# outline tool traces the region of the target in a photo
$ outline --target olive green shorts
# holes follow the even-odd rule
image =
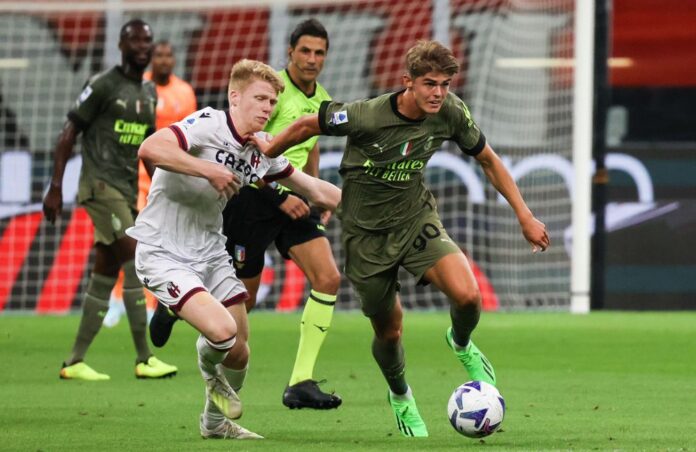
[[[138,212],[135,208],[135,202],[129,202],[120,191],[102,181],[89,181],[81,180],[78,193],[78,202],[85,208],[95,227],[94,242],[109,245],[125,236],[125,230],[133,225]]]
[[[458,245],[448,236],[435,209],[426,206],[420,216],[400,228],[381,233],[369,233],[344,227],[342,234],[343,249],[346,254],[345,273],[359,296],[363,313],[369,317],[391,310],[395,302],[395,297],[399,287],[398,274],[399,267],[403,267],[421,282],[424,273],[443,257],[449,254],[462,252]]]

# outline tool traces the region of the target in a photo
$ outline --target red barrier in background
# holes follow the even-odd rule
[[[93,242],[93,225],[84,208],[75,208],[71,220],[63,236],[56,256],[48,276],[45,281],[37,302],[36,311],[40,313],[64,313],[69,310],[75,297],[83,275],[87,268],[89,255]]]
[[[0,312],[4,309],[18,275],[27,256],[32,243],[35,237],[42,218],[42,214],[38,212],[30,214],[19,215],[11,219],[0,240]]]

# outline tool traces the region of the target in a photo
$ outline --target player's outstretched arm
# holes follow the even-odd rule
[[[341,190],[332,184],[299,171],[295,171],[288,177],[277,181],[294,191],[304,196],[312,203],[320,207],[331,211],[335,211],[341,199]]]
[[[79,134],[79,129],[72,120],[68,119],[64,125],[57,142],[54,153],[54,162],[53,173],[48,190],[43,200],[43,209],[44,215],[49,222],[53,224],[62,211],[62,183],[66,164],[72,154],[77,135]]]
[[[285,129],[278,135],[274,137],[270,143],[267,142],[261,138],[253,135],[249,138],[259,149],[263,153],[268,157],[275,158],[291,147],[305,141],[310,138],[321,134],[321,131],[317,114],[302,116]]]
[[[499,157],[487,143],[485,147],[476,157],[487,177],[496,189],[503,195],[510,205],[518,218],[524,237],[532,245],[532,252],[545,251],[550,245],[550,240],[544,224],[540,220],[536,219],[524,201],[517,185]]]
[[[188,175],[206,178],[213,187],[220,193],[225,195],[228,199],[237,193],[242,185],[234,174],[222,165],[197,158],[180,149],[177,138],[172,130],[168,128],[159,130],[145,140],[141,145],[138,152],[138,157],[157,167],[170,171]]]

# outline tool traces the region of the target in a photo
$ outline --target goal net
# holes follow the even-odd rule
[[[156,38],[172,42],[177,60],[176,74],[192,83],[200,106],[226,107],[227,78],[232,64],[242,58],[260,59],[281,70],[285,65],[288,34],[299,21],[314,16],[326,26],[330,36],[330,48],[320,81],[336,100],[349,101],[400,89],[405,51],[419,39],[437,39],[451,47],[463,65],[451,88],[467,102],[477,123],[508,166],[533,212],[548,226],[553,245],[546,253],[532,255],[509,206],[492,188],[473,159],[465,158],[455,146],[447,142],[434,156],[427,171],[427,183],[437,197],[443,223],[471,260],[488,309],[568,309],[570,261],[562,238],[570,223],[572,100],[573,0],[481,0],[267,1],[256,2],[199,0],[195,2],[106,0],[69,2],[0,2],[0,214],[0,310],[34,310],[38,312],[62,312],[79,306],[91,265],[92,228],[87,215],[75,203],[80,162],[79,144],[67,168],[64,183],[64,212],[55,227],[41,219],[41,200],[52,170],[52,151],[66,114],[88,77],[121,61],[117,46],[119,27],[129,18],[140,17],[151,23]],[[268,253],[258,306],[281,310],[293,310],[303,303],[309,289],[300,271],[271,248]],[[447,299],[434,288],[419,286],[406,272],[401,277],[403,305],[408,308],[446,308]],[[323,137],[321,141],[321,177],[340,185],[337,168],[344,139]],[[339,267],[343,264],[338,220],[333,220],[327,230]],[[359,302],[344,277],[337,306],[358,309]]]

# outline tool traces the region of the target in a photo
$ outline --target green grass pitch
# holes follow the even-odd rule
[[[240,424],[267,437],[264,441],[247,442],[200,439],[197,420],[203,404],[204,387],[195,363],[194,330],[184,323],[177,324],[169,345],[156,351],[159,358],[179,366],[179,375],[169,380],[147,381],[134,379],[134,352],[125,316],[114,329],[103,328],[85,360],[96,369],[111,375],[110,382],[91,383],[59,380],[58,370],[69,351],[80,317],[43,317],[7,315],[0,317],[0,450],[37,451],[119,451],[272,450],[276,451],[433,450],[675,450],[696,450],[696,313],[595,313],[581,317],[567,314],[484,314],[474,339],[495,366],[508,409],[501,431],[481,441],[460,436],[449,426],[445,407],[451,391],[468,377],[444,342],[447,313],[405,313],[404,339],[409,380],[431,435],[425,439],[400,438],[386,400],[386,386],[370,352],[371,331],[368,321],[358,313],[337,313],[317,366],[315,377],[329,379],[323,388],[336,390],[345,401],[337,411],[287,410],[281,403],[281,395],[291,370],[298,338],[299,314],[285,315],[260,312],[251,314],[251,359],[249,376],[241,394],[246,408]]]

